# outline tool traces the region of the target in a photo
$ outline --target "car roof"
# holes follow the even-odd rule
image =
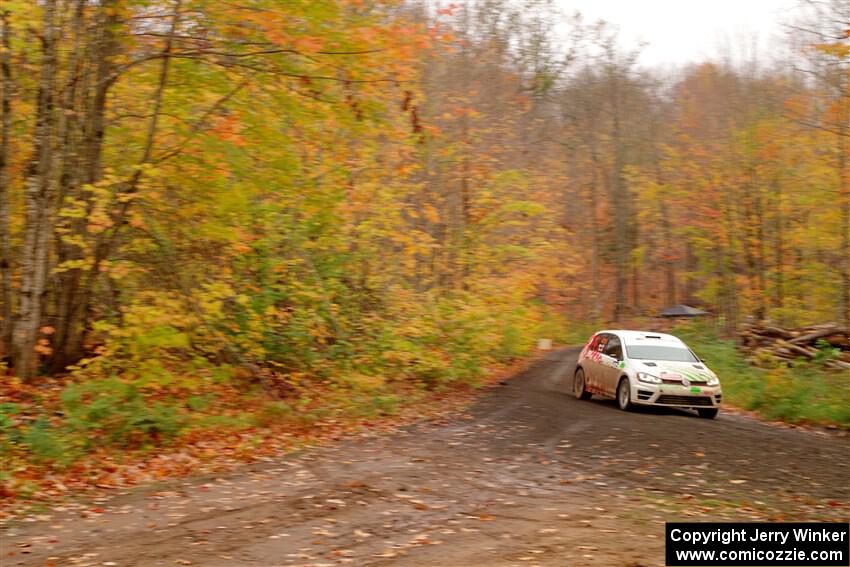
[[[617,335],[628,344],[668,344],[684,345],[683,341],[673,335],[650,331],[624,330],[601,330],[596,333],[613,333]]]

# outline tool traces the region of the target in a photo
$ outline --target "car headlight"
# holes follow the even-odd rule
[[[647,373],[641,372],[637,372],[637,379],[642,382],[648,383],[657,384],[661,383],[661,379],[657,377]]]
[[[709,378],[707,382],[707,386],[718,386],[720,382],[719,383],[719,379],[715,376],[710,378]]]

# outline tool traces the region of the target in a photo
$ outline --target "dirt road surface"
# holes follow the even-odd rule
[[[2,538],[2,566],[88,565],[121,566],[332,566],[339,565],[462,566],[543,565],[636,566],[663,565],[663,522],[677,520],[847,520],[850,513],[850,438],[831,433],[796,430],[767,425],[741,415],[723,414],[712,422],[678,410],[620,412],[613,401],[577,401],[570,393],[578,348],[557,350],[510,380],[488,392],[466,414],[438,422],[424,422],[389,435],[354,439],[332,446],[305,450],[275,461],[247,466],[222,476],[191,479],[129,491],[99,501],[74,504],[44,513],[39,520],[8,525]]]

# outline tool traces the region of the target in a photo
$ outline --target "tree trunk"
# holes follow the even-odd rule
[[[68,324],[70,332],[66,351],[71,354],[81,352],[86,333],[93,310],[92,302],[96,284],[101,272],[103,262],[110,258],[118,244],[121,231],[133,199],[118,199],[117,209],[111,216],[111,229],[99,233],[95,244],[91,267],[81,280],[80,289],[74,303],[74,310],[69,313],[71,319]],[[141,166],[150,162],[153,156],[158,125],[162,114],[162,108],[165,90],[168,84],[171,65],[171,57],[178,28],[180,24],[182,0],[175,0],[169,32],[165,39],[161,53],[161,64],[150,117],[147,127],[144,150],[138,165]],[[142,167],[137,167],[135,172],[119,191],[124,196],[135,193],[142,178]]]
[[[723,189],[724,195],[723,230],[729,242],[725,245],[720,244],[718,256],[721,268],[721,286],[723,298],[724,312],[726,317],[725,330],[728,337],[736,336],[738,316],[738,297],[737,272],[735,262],[737,254],[734,229],[734,199],[731,191],[728,187]]]
[[[693,275],[697,268],[697,259],[694,250],[694,246],[692,242],[688,240],[685,247],[685,270],[687,274],[684,285],[684,299],[685,303],[690,304],[694,303],[694,295],[695,281]]]
[[[70,92],[72,85],[79,96],[66,98],[66,108],[73,113],[75,102],[79,113],[83,118],[66,138],[78,148],[66,152],[63,177],[65,192],[87,201],[87,213],[91,213],[94,203],[90,195],[79,192],[82,185],[96,183],[101,177],[101,161],[106,109],[106,98],[113,81],[114,66],[113,59],[118,52],[115,28],[119,22],[114,0],[105,0],[98,11],[95,46],[88,48],[88,57],[82,58],[80,65],[82,69],[75,81],[66,88]],[[84,268],[74,268],[58,273],[56,296],[56,329],[51,369],[56,373],[82,356],[85,323],[83,321],[89,294],[82,288]],[[83,259],[83,251],[75,244],[67,244],[60,241],[58,245],[59,263]],[[84,217],[73,221],[69,232],[85,238],[87,221]],[[83,12],[85,0],[79,0],[77,16],[74,26],[75,34],[84,34]],[[85,80],[93,74],[94,82]]]
[[[755,179],[753,189],[755,193],[755,202],[756,242],[756,252],[757,290],[757,298],[756,319],[761,320],[765,319],[767,302],[766,291],[766,272],[765,249],[765,219],[763,199],[761,184]]]
[[[658,188],[657,198],[659,209],[662,244],[662,250],[661,257],[664,265],[665,283],[665,305],[670,306],[676,305],[676,287],[675,258],[673,254],[674,246],[670,216],[670,209],[666,193],[665,178],[662,172],[662,165],[659,153],[659,143],[655,128],[653,139],[655,182]]]
[[[624,165],[624,151],[621,127],[619,81],[617,75],[618,71],[613,72],[609,85],[613,127],[614,160],[611,178],[613,213],[614,222],[615,254],[615,297],[613,319],[618,320],[625,314],[626,304],[627,233],[628,205],[624,189],[623,169]]]
[[[641,309],[640,286],[640,272],[641,266],[637,258],[631,254],[629,261],[631,264],[631,281],[632,303],[631,307],[634,314],[639,314]],[[632,251],[639,248],[640,238],[640,233],[639,226],[635,224],[631,227],[632,231],[633,239],[630,239]]]
[[[37,362],[34,349],[42,319],[42,309],[48,274],[48,258],[53,230],[57,181],[55,171],[54,149],[57,132],[55,85],[57,66],[57,51],[56,0],[46,0],[43,10],[43,30],[42,34],[43,54],[39,84],[34,141],[34,154],[27,171],[25,183],[25,217],[24,244],[21,256],[22,277],[20,290],[19,313],[13,335],[13,361],[16,374],[24,380],[31,380],[37,371]]]
[[[664,244],[663,246],[664,250],[663,255],[665,278],[665,301],[668,306],[676,305],[676,283],[674,258],[672,253],[673,245],[670,219],[669,218],[669,208],[666,199],[662,197],[659,200],[661,220],[660,221],[662,236]]]
[[[591,146],[591,161],[592,165],[589,201],[591,225],[591,264],[592,286],[591,298],[593,298],[592,315],[594,321],[598,320],[602,313],[601,296],[600,292],[601,288],[600,279],[600,237],[599,233],[600,229],[599,223],[597,205],[599,188],[598,178],[600,167],[596,150],[595,141],[594,137]]]
[[[460,198],[460,247],[457,257],[460,264],[459,276],[460,280],[460,287],[468,291],[470,271],[470,235],[471,213],[470,176],[470,154],[472,146],[470,138],[469,110],[464,108],[461,120],[461,140],[462,154],[461,161]],[[470,73],[472,69],[468,43],[464,41],[461,59],[465,70],[463,74],[463,92],[465,97],[469,97],[471,92],[471,80]],[[465,12],[465,37],[470,38],[469,23],[469,8]],[[467,105],[471,105],[471,101],[467,101]]]
[[[0,282],[2,289],[2,313],[2,324],[0,328],[0,358],[4,358],[10,354],[13,325],[13,308],[11,251],[9,229],[9,186],[10,182],[9,165],[9,151],[11,131],[11,109],[12,89],[11,58],[11,32],[8,11],[3,11],[0,16],[0,85]]]
[[[840,317],[846,330],[850,330],[850,155],[850,105],[850,96],[844,94],[838,102],[841,108],[840,115],[838,141],[838,166],[840,179],[839,202],[842,234],[841,238],[842,288],[840,298]],[[850,78],[843,76],[843,93],[848,93]]]
[[[775,239],[774,246],[774,260],[776,268],[775,274],[774,307],[778,309],[780,314],[780,323],[784,322],[781,314],[784,307],[785,264],[784,249],[784,224],[782,206],[782,193],[781,184],[777,181],[774,182],[775,192],[775,222],[774,235]]]

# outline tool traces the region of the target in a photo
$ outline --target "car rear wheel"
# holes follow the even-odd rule
[[[715,418],[718,414],[719,410],[718,408],[698,408],[697,410],[699,417],[707,419],[711,419]]]
[[[617,399],[620,410],[631,411],[634,407],[631,401],[630,390],[630,384],[628,378],[622,378],[618,386],[617,393]]]
[[[587,400],[591,398],[592,394],[586,390],[586,384],[585,375],[583,369],[579,367],[574,376],[574,394],[577,399],[583,400]]]

